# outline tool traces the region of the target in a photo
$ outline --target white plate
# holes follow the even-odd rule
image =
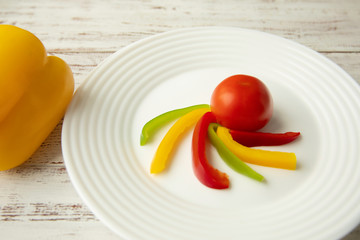
[[[359,142],[360,89],[357,83],[338,66],[321,55],[301,45],[279,37],[256,31],[233,28],[209,27],[177,30],[153,36],[137,42],[115,53],[96,68],[77,91],[65,117],[62,135],[63,152],[66,166],[73,184],[82,198],[99,219],[125,239],[135,240],[251,239],[336,239],[345,235],[360,222],[360,161]],[[143,147],[139,145],[140,132],[144,123],[153,117],[168,110],[209,102],[212,91],[219,82],[233,74],[248,74],[258,77],[268,85],[274,99],[274,117],[264,130],[274,132],[301,131],[301,138],[290,144],[270,149],[296,152],[298,159],[298,170],[291,171],[252,166],[268,180],[261,184],[236,173],[224,165],[214,149],[210,145],[208,153],[213,165],[230,175],[231,188],[227,190],[212,190],[200,184],[194,176],[191,164],[191,131],[186,135],[178,148],[168,171],[155,176],[149,175],[149,167],[154,153],[161,139],[170,126],[164,127],[149,144]]]

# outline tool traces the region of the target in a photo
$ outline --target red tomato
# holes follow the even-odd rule
[[[265,126],[271,118],[273,111],[273,102],[269,91],[263,82],[254,77],[246,75],[234,75],[222,81],[215,89],[211,98],[211,110],[214,114],[219,124],[230,129],[245,131],[255,131]]]

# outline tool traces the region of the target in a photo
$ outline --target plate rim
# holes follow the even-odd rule
[[[258,30],[240,28],[230,27],[196,27],[194,28],[187,28],[177,29],[146,37],[142,39],[120,49],[102,61],[99,65],[94,68],[76,90],[75,95],[78,90],[82,88],[91,77],[95,74],[105,65],[109,63],[119,55],[126,51],[130,49],[137,44],[142,44],[152,40],[155,37],[160,38],[169,34],[175,34],[180,32],[193,31],[204,29],[222,29],[237,30],[255,32],[259,34],[265,34],[269,36],[274,37],[288,41],[301,47],[306,49],[319,56],[332,64],[337,66],[337,70],[348,76],[346,77],[352,80],[347,82],[359,90],[360,88],[359,84],[343,69],[325,56],[307,47],[292,40],[287,39],[280,36],[274,35],[270,33],[262,32]],[[73,171],[75,169],[67,168],[70,164],[68,154],[64,148],[65,144],[62,147],[63,156],[65,165],[72,183],[78,193],[86,204],[94,213],[97,212],[96,216],[100,215],[100,219],[105,217],[101,217],[101,213],[93,209],[92,204],[86,197],[83,193],[84,189],[80,190],[81,186],[78,185],[79,183]],[[66,113],[64,120],[64,124],[65,126],[68,118]],[[115,232],[119,232],[118,231],[115,226],[111,227]],[[63,140],[63,135],[65,131],[63,127],[62,132],[62,142]],[[358,223],[360,220],[360,216],[358,216]],[[350,228],[349,232],[352,230]],[[109,225],[109,222],[106,223]]]

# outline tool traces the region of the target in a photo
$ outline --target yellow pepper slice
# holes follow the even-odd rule
[[[19,165],[28,159],[36,150],[56,126],[63,116],[67,106],[70,102],[72,98],[74,89],[74,79],[70,68],[64,61],[57,57],[53,56],[47,56],[45,48],[39,39],[31,33],[18,27],[7,25],[0,25],[0,127],[0,170],[6,170]]]
[[[217,129],[217,134],[226,146],[237,156],[243,161],[249,163],[264,166],[292,170],[296,170],[296,156],[294,153],[274,151],[270,151],[258,149],[254,149],[246,147],[240,144],[233,140],[231,135],[228,129],[224,127],[219,126]]]
[[[194,125],[195,125],[202,116],[202,115],[211,110],[207,106],[206,108],[202,108],[194,110],[179,118],[169,130],[160,143],[158,147],[152,162],[151,164],[150,173],[156,174],[162,172],[167,166],[172,152],[179,140],[182,135]]]

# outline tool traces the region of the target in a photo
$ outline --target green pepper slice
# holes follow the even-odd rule
[[[208,136],[212,144],[217,150],[219,154],[226,164],[230,167],[235,171],[239,173],[261,182],[264,180],[264,177],[260,174],[255,171],[250,167],[238,158],[235,154],[231,152],[217,135],[215,131],[216,127],[217,129],[218,124],[212,123],[211,123],[208,128]]]
[[[140,138],[140,145],[143,146],[146,144],[149,139],[153,136],[155,132],[163,126],[172,121],[194,110],[202,108],[209,108],[211,107],[207,104],[198,104],[200,105],[196,105],[183,108],[179,109],[172,110],[164,113],[154,118],[149,121],[143,126]]]

